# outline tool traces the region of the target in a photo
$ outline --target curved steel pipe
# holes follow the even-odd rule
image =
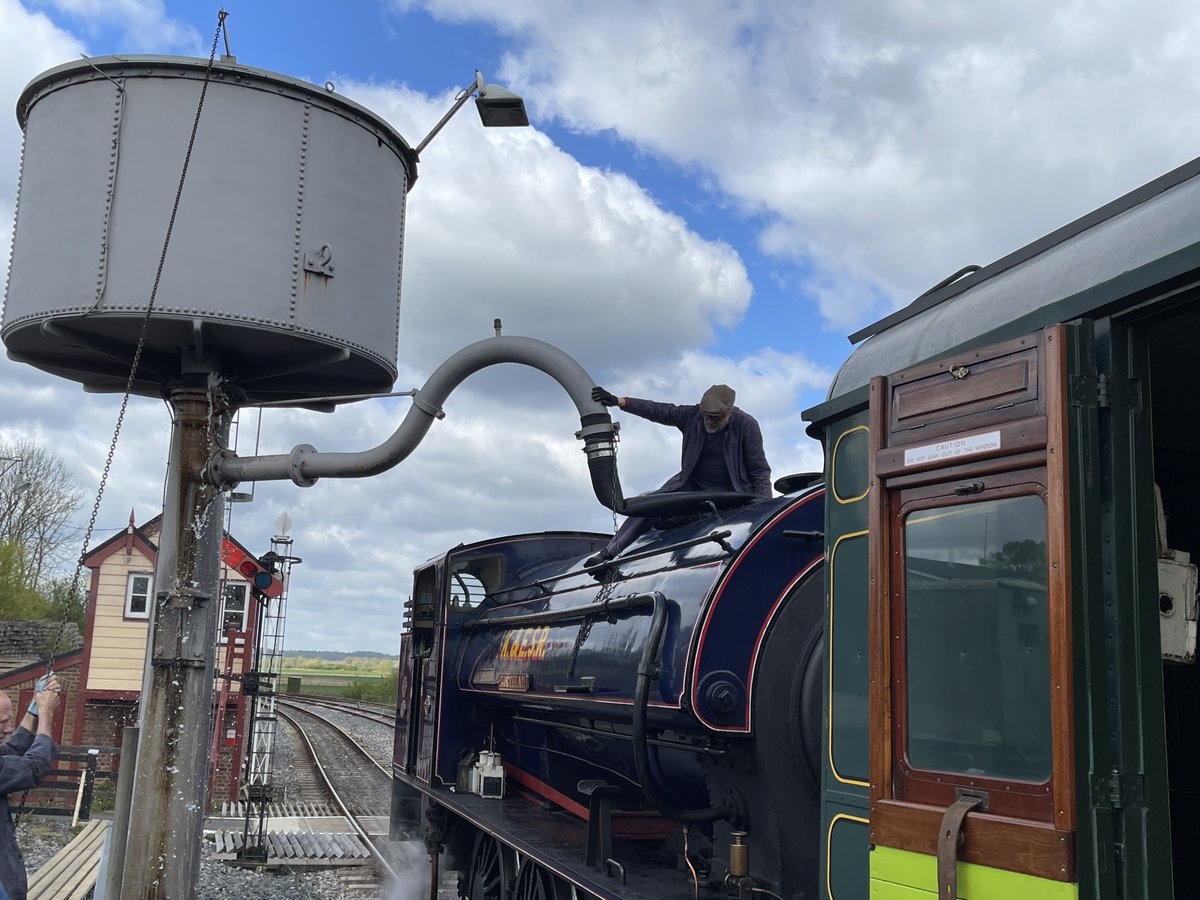
[[[620,513],[625,508],[616,467],[614,426],[606,407],[590,399],[594,381],[576,361],[557,347],[535,339],[516,336],[494,336],[467,346],[447,358],[413,396],[413,405],[396,431],[378,447],[359,452],[320,452],[310,445],[298,445],[288,454],[241,457],[231,450],[220,451],[208,462],[208,481],[227,491],[243,481],[292,480],[299,486],[311,486],[320,477],[364,478],[388,470],[403,461],[424,438],[435,418],[442,418],[442,403],[470,374],[499,363],[514,363],[537,368],[556,380],[570,396],[580,415],[581,429],[577,436],[583,440],[594,492],[603,505]]]

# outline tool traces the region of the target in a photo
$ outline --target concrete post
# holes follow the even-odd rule
[[[191,900],[195,895],[206,801],[208,750],[212,727],[215,655],[224,499],[219,491],[202,480],[202,470],[215,449],[225,445],[230,421],[223,394],[218,390],[179,388],[171,392],[172,434],[156,572],[155,594],[139,714],[140,735],[126,858],[138,864],[125,867],[122,897],[162,900]]]
[[[96,897],[102,900],[100,895],[117,900],[122,896],[123,876],[130,818],[133,783],[134,783],[139,730],[136,725],[124,728],[120,755],[121,767],[117,781],[113,822],[110,829],[107,853],[104,860],[105,872],[101,880],[103,891],[98,888]]]

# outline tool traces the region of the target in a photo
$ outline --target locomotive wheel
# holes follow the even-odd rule
[[[526,858],[518,873],[512,896],[513,900],[570,900],[571,896],[570,888],[556,876],[532,860]]]
[[[476,837],[470,865],[463,888],[466,892],[460,894],[463,900],[508,900],[509,894],[508,890],[512,882],[513,859],[511,850],[492,836],[479,832]]]

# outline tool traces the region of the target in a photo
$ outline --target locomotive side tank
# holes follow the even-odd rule
[[[692,869],[670,879],[684,898],[705,882],[756,885],[787,896],[816,887],[821,704],[824,489],[817,485],[773,501],[728,494],[675,496],[665,500],[659,525],[605,567],[585,568],[584,561],[608,536],[565,533],[513,536],[456,548],[417,570],[402,653],[396,741],[394,822],[414,826],[424,811],[449,811],[451,849],[470,880],[507,846],[544,861],[582,896],[663,897],[664,852],[669,869],[687,828]],[[484,768],[505,778],[504,798],[496,797],[497,781],[478,774]],[[499,842],[494,855],[479,845],[481,834]],[[754,847],[753,865],[742,865],[747,843]]]

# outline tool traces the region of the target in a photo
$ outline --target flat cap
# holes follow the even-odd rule
[[[708,388],[704,393],[700,402],[699,407],[702,414],[715,415],[724,415],[729,413],[733,408],[736,395],[732,388],[724,384],[716,384]]]

